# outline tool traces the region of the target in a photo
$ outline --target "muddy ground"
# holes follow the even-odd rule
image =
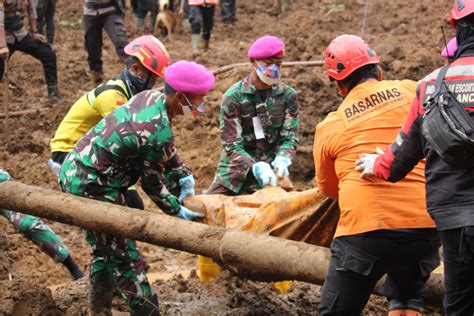
[[[195,59],[213,69],[228,64],[246,61],[246,52],[253,39],[266,34],[281,36],[287,44],[287,60],[323,60],[325,47],[335,36],[346,33],[360,34],[364,23],[363,35],[380,55],[386,79],[405,78],[417,80],[444,62],[439,55],[442,46],[441,25],[445,26],[449,38],[453,33],[447,22],[450,1],[410,1],[406,0],[388,1],[375,0],[333,1],[294,0],[294,10],[275,16],[271,11],[271,0],[238,0],[238,22],[234,25],[222,25],[218,11],[210,51]],[[40,114],[11,119],[8,131],[0,123],[0,165],[9,171],[15,179],[28,184],[56,189],[56,182],[47,169],[46,162],[49,157],[49,140],[68,109],[79,96],[93,87],[88,78],[88,69],[82,38],[81,19],[82,1],[65,0],[58,2],[56,46],[62,102],[54,107],[48,104],[41,65],[31,57],[17,52],[9,62],[10,111],[40,109]],[[315,314],[319,300],[319,287],[297,282],[287,296],[279,295],[271,284],[253,282],[240,279],[223,272],[215,283],[203,284],[195,277],[196,256],[145,244],[140,244],[154,280],[153,286],[160,296],[161,310],[165,315],[210,314],[228,315]],[[87,279],[71,282],[66,270],[37,249],[34,245],[13,230],[4,219],[0,217],[0,314],[63,314],[76,315],[87,310]],[[176,121],[175,126],[176,144],[184,159],[194,171],[199,193],[210,184],[220,152],[218,121],[219,102],[222,94],[229,86],[246,75],[249,68],[239,68],[218,76],[215,90],[210,94],[207,114],[197,122]],[[334,87],[330,86],[322,67],[296,67],[284,69],[284,80],[298,90],[301,113],[301,146],[308,149],[312,145],[315,125],[341,102]],[[62,237],[81,267],[87,268],[90,251],[79,228],[50,222],[51,227]],[[290,172],[299,190],[313,186],[314,169],[311,154],[299,152]],[[163,39],[174,61],[181,59],[191,59],[190,36],[181,29],[171,40]],[[104,55],[106,79],[114,76],[123,68],[109,40],[105,39]],[[387,310],[383,299],[373,297],[364,311],[365,314],[382,314]],[[127,311],[123,301],[117,296],[114,307],[117,314]],[[365,23],[363,19],[366,1],[369,3]],[[146,199],[147,209],[156,211],[150,201]],[[130,26],[130,18],[127,12],[126,22]]]

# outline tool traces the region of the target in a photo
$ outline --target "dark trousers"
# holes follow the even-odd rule
[[[83,15],[83,26],[84,32],[85,48],[88,54],[88,61],[90,70],[95,71],[102,71],[102,48],[103,44],[102,35],[102,31],[104,28],[115,47],[117,55],[124,61],[127,57],[124,51],[124,47],[128,44],[127,34],[122,15],[118,13],[113,13],[111,14],[107,14],[95,16]]]
[[[376,283],[387,272],[386,280],[379,293],[388,298],[403,302],[419,302],[418,306],[421,310],[423,297],[425,290],[425,281],[429,278],[430,272],[439,265],[439,257],[438,253],[439,243],[438,233],[435,229],[416,229],[400,231],[384,230],[349,236],[336,237],[331,246],[331,257],[327,277],[322,289],[321,302],[318,309],[319,315],[359,315],[365,306]]]
[[[213,28],[214,22],[214,18],[215,6],[201,6],[189,5],[189,20],[191,24],[191,28],[192,34],[200,34],[202,29],[202,38],[205,40],[210,40],[211,32]]]
[[[235,21],[236,9],[236,0],[221,0],[220,3],[221,12],[222,20],[226,22],[231,22]]]
[[[53,44],[54,40],[55,30],[55,25],[54,18],[56,6],[56,0],[46,0],[40,1],[36,9],[38,18],[37,21],[37,25],[38,31],[42,34],[44,34],[43,31],[44,26],[46,25],[46,36],[48,43]]]
[[[41,61],[44,71],[45,79],[48,86],[53,86],[58,84],[57,75],[57,65],[56,56],[51,47],[46,43],[36,40],[30,35],[28,33],[20,42],[16,42],[13,44],[8,44],[8,48],[10,52],[10,58],[15,51],[20,51],[30,55],[37,59]],[[0,58],[0,78],[3,78],[4,68],[4,62]]]
[[[460,228],[442,231],[439,232],[443,249],[444,270],[445,284],[445,292],[444,305],[445,315],[474,315],[474,226]]]

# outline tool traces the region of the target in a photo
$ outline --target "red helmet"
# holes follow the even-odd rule
[[[379,59],[377,55],[363,39],[357,36],[345,34],[337,37],[330,43],[326,50],[326,70],[328,77],[329,77],[335,80],[342,80],[351,74],[352,72],[361,67],[370,64],[379,64]]]
[[[455,0],[453,6],[453,7],[450,13],[450,23],[453,28],[455,28],[455,21],[463,18],[473,13],[474,13],[474,1],[470,0]]]
[[[165,70],[169,63],[169,55],[164,45],[155,37],[151,35],[145,35],[137,38],[131,41],[124,49],[125,53],[130,56],[136,57],[141,63],[145,67],[149,70],[156,75],[160,77],[164,77]]]

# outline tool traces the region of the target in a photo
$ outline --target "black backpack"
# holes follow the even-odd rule
[[[466,169],[474,168],[474,120],[464,108],[464,107],[456,98],[449,89],[444,80],[449,65],[445,65],[439,72],[435,85],[434,95],[427,100],[423,105],[426,111],[422,119],[421,131],[426,140],[433,148],[436,152],[445,162],[454,167]]]

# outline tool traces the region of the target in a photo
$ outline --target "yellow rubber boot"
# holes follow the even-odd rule
[[[204,283],[213,281],[217,276],[219,272],[222,268],[217,264],[210,258],[198,255],[198,276],[200,280],[200,281]]]
[[[277,290],[281,295],[287,295],[292,285],[293,281],[281,281],[279,282],[274,282],[274,285]]]

